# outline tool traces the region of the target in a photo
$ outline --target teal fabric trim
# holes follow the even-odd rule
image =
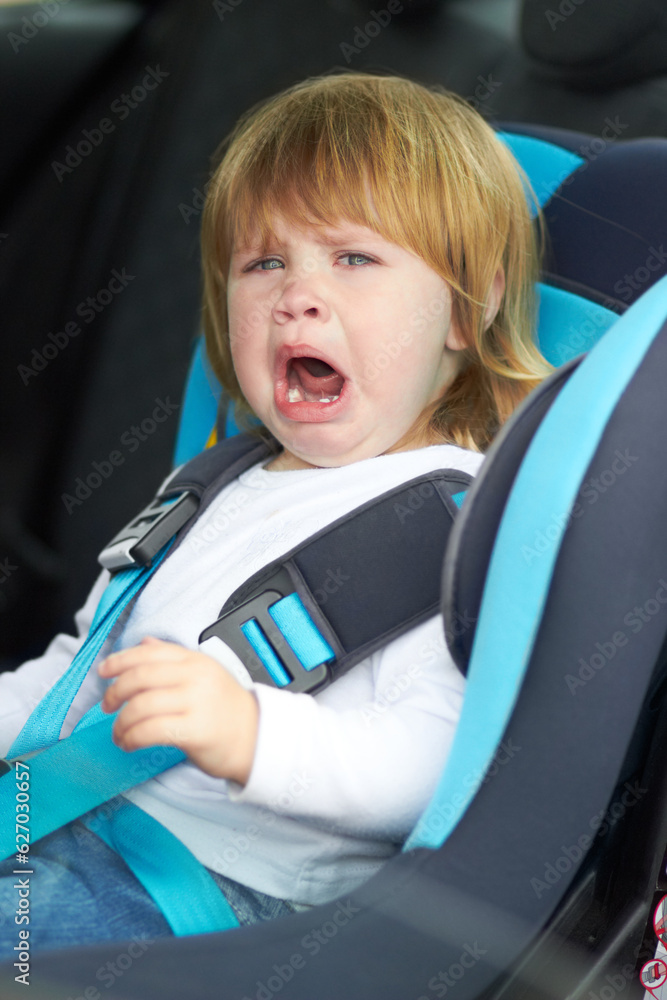
[[[539,282],[537,286],[539,301],[538,326],[538,344],[541,352],[552,365],[559,367],[575,357],[590,350],[619,318],[618,314],[581,296]]]
[[[278,687],[285,687],[291,680],[256,619],[251,619],[241,625],[241,630],[259,658],[260,658],[271,678]]]
[[[667,276],[637,301],[595,346],[569,378],[538,428],[519,470],[506,506],[490,561],[472,653],[463,707],[450,754],[435,794],[403,848],[439,847],[458,823],[487,772],[512,713],[528,665],[560,546],[560,537],[537,559],[526,557],[533,549],[534,539],[554,525],[554,514],[564,526],[588,467],[616,405],[667,318]]]
[[[188,461],[204,449],[216,421],[221,388],[211,368],[206,356],[204,339],[202,335],[196,343],[187,379],[174,455],[174,466],[179,466]]]
[[[269,613],[289,643],[305,670],[310,670],[323,663],[335,658],[334,651],[318,630],[297,592],[283,598],[269,607]]]
[[[452,499],[460,509],[467,494],[467,490],[464,490],[452,495]]]
[[[120,572],[113,576],[103,594],[97,609],[86,641],[74,658],[71,665],[35,708],[9,750],[8,758],[13,759],[55,743],[59,737],[63,722],[84,679],[107,638],[121,611],[141,588],[153,571],[160,564],[173,542],[172,538],[154,559],[151,567],[131,568]]]
[[[222,892],[208,872],[183,843],[161,824],[134,804],[120,797],[111,802],[105,812],[82,818],[83,823],[121,856],[159,907],[176,936],[224,931],[240,926],[235,914]]]
[[[128,753],[112,743],[111,730],[116,716],[105,715],[95,706],[102,716],[102,721],[94,721],[79,728],[68,737],[29,758],[30,784],[30,838],[33,843],[120,793],[185,760],[185,754],[176,747],[152,747]],[[14,852],[16,840],[14,824],[15,806],[15,785],[12,771],[0,779],[0,858]]]
[[[583,158],[552,143],[533,137],[504,132],[496,132],[498,138],[508,147],[527,175],[540,208],[544,207],[563,182],[586,162]],[[532,196],[527,191],[527,196],[533,218],[537,213]]]
[[[225,430],[225,437],[226,439],[234,436],[241,432],[236,422],[235,417],[234,405],[230,399],[226,415]]]

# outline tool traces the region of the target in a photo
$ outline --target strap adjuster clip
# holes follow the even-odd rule
[[[140,566],[147,566],[162,548],[192,516],[199,506],[199,498],[189,490],[174,498],[156,498],[148,505],[120,531],[114,537],[98,557],[98,562],[105,568],[111,571]]]
[[[221,615],[215,623],[204,630],[199,637],[199,644],[216,635],[238,655],[254,681],[298,693],[311,692],[324,686],[332,679],[327,664],[335,659],[335,652],[317,628],[295,589],[288,572],[283,568],[263,584],[263,589],[238,606]]]

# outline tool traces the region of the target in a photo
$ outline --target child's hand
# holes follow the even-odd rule
[[[259,709],[255,696],[241,686],[219,662],[208,656],[177,644],[146,637],[140,644],[109,656],[97,669],[102,678],[119,678],[107,688],[102,703],[103,711],[110,713],[122,708],[113,726],[114,743],[127,751],[158,745],[175,746],[184,751],[194,763],[211,776],[232,779],[243,785],[247,782],[252,767],[257,737]]]

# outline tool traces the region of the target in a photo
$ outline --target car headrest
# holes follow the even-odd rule
[[[667,73],[667,3],[663,0],[589,0],[524,0],[521,16],[520,29],[522,45],[539,72],[568,86],[584,89],[610,88]]]

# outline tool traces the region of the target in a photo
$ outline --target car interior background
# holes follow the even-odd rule
[[[642,145],[647,166],[641,191],[632,184],[632,167],[613,185],[603,166],[626,141],[667,137],[667,0],[421,0],[396,0],[384,5],[358,0],[330,0],[317,6],[300,0],[156,0],[144,3],[46,0],[40,4],[0,4],[0,27],[6,38],[0,63],[1,112],[5,138],[0,165],[0,279],[4,320],[0,439],[5,471],[0,499],[0,669],[9,670],[41,652],[56,631],[69,630],[97,572],[97,555],[122,524],[148,503],[175,460],[184,413],[190,409],[183,392],[200,331],[199,226],[213,149],[245,108],[296,81],[337,67],[403,74],[452,89],[471,102],[500,131],[521,138],[553,139],[590,169],[547,207],[550,244],[545,273],[557,290],[587,294],[606,312],[595,337],[667,273],[667,258],[660,240],[667,214],[664,143]],[[590,240],[573,249],[564,236],[582,203],[590,218]],[[598,208],[596,186],[601,198],[617,200],[613,214]],[[634,262],[633,238],[643,250]],[[232,426],[221,418],[219,437]]]

